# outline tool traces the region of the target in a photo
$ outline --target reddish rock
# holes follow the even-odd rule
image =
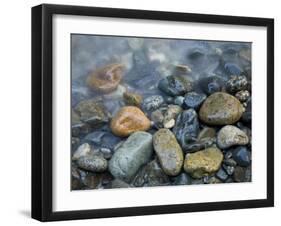
[[[126,106],[121,108],[113,118],[110,125],[112,132],[116,135],[122,137],[126,137],[133,133],[133,132],[140,131],[145,131],[149,129],[151,124],[150,121],[140,109],[136,107],[132,106]]]
[[[100,92],[105,93],[109,93],[115,90],[120,82],[122,78],[125,67],[123,64],[110,64],[98,69],[93,72],[88,76],[87,81],[88,85],[93,89]]]

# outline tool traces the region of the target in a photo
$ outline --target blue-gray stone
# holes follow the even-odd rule
[[[205,77],[201,79],[200,78],[199,85],[202,91],[208,95],[210,95],[216,92],[218,92],[222,90],[224,86],[224,82],[221,77],[215,76],[208,76],[210,77]]]
[[[207,97],[204,93],[203,93],[190,92],[185,95],[184,100],[182,105],[184,109],[187,109],[192,108],[196,110],[198,109],[203,102]]]
[[[230,75],[240,75],[242,72],[242,70],[237,64],[233,63],[226,63],[224,66],[225,71]]]
[[[167,76],[167,77],[160,80],[158,84],[158,87],[160,90],[168,95],[173,96],[178,96],[183,95],[188,92],[192,91],[193,87],[193,82],[189,77],[181,75],[182,76]]]
[[[174,103],[175,104],[181,106],[183,105],[185,98],[182,96],[177,96],[176,98],[175,96]]]
[[[142,108],[146,111],[151,111],[155,110],[161,106],[164,102],[164,98],[162,96],[158,95],[152,95],[154,96],[150,96],[144,99],[142,104]]]
[[[152,142],[152,135],[146,132],[135,132],[129,136],[125,142],[120,145],[120,146],[115,152],[109,162],[109,171],[114,177],[129,183],[135,175],[141,166],[147,163],[150,159],[153,151]]]
[[[173,178],[173,184],[176,185],[190,185],[192,183],[192,179],[189,175],[185,173],[181,173],[181,174]]]
[[[241,166],[245,167],[250,165],[251,159],[251,154],[245,146],[240,146],[236,147],[233,151],[233,158],[237,163],[240,167]]]
[[[228,174],[224,171],[226,170],[223,170],[221,167],[220,170],[216,173],[216,177],[223,181],[224,181],[228,178]]]
[[[197,138],[199,131],[199,124],[197,114],[195,110],[194,109],[190,109],[182,112],[177,118],[176,123],[173,129],[173,132],[175,135],[183,150],[185,150],[188,146],[190,144],[194,143],[197,139]]]

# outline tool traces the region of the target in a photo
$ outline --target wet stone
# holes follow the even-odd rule
[[[109,93],[115,90],[120,82],[123,76],[124,70],[125,69],[124,65],[120,64],[110,64],[96,70],[89,75],[87,79],[87,84],[93,89],[100,92],[105,93]]]
[[[251,161],[251,154],[245,146],[240,146],[236,147],[233,151],[233,158],[239,166],[241,166],[246,167],[250,165]]]
[[[230,166],[231,166],[235,167],[237,164],[235,160],[231,158],[227,159],[223,159],[225,160],[223,161],[225,165]]]
[[[223,125],[232,124],[238,121],[241,117],[244,110],[244,109],[240,102],[233,96],[226,93],[220,92],[218,92],[211,95],[205,100],[200,109],[199,112],[200,119],[204,122],[210,125]]]
[[[132,186],[125,182],[119,179],[115,179],[113,180],[108,184],[106,188],[128,188],[132,187]]]
[[[232,151],[226,151],[224,156],[226,160],[227,159],[230,159],[232,156]]]
[[[113,133],[117,136],[123,137],[127,137],[128,136],[134,132],[139,131],[145,131],[149,129],[151,124],[150,121],[140,109],[136,107],[132,106],[125,106],[127,107],[122,107],[116,114],[111,121],[110,126],[111,129]]]
[[[193,82],[190,77],[184,76],[167,76],[167,77],[159,81],[158,86],[158,87],[160,90],[168,95],[173,96],[177,96],[184,95],[184,94],[193,90]]]
[[[216,173],[216,177],[223,181],[224,181],[228,178],[228,174],[226,173],[224,169],[220,168],[218,172]]]
[[[183,150],[184,150],[185,153],[190,153],[194,152],[211,147],[215,145],[216,143],[216,139],[214,138],[205,138],[205,139],[197,141],[193,143],[185,145]]]
[[[224,68],[228,75],[240,75],[242,72],[242,70],[237,64],[233,63],[225,63]]]
[[[121,141],[121,138],[118,137],[114,135],[110,132],[106,131],[95,131],[93,132],[88,134],[88,135],[84,137],[83,142],[86,142],[96,147],[102,147],[112,149],[116,146],[115,145]]]
[[[187,154],[185,158],[184,166],[184,170],[192,176],[192,177],[197,178],[202,178],[202,177],[210,175],[216,172],[220,167],[223,159],[223,155],[221,151],[217,148],[211,147],[213,148],[208,148],[191,154]]]
[[[234,172],[235,168],[234,166],[230,166],[225,164],[223,164],[223,168],[227,174],[231,176]]]
[[[106,159],[99,155],[86,155],[88,156],[84,156],[80,157],[77,161],[77,165],[81,168],[92,172],[104,172],[107,168],[107,164],[108,166]]]
[[[185,173],[182,173],[177,176],[173,178],[172,178],[174,186],[175,185],[190,185],[192,183],[192,179],[189,175]]]
[[[251,172],[250,168],[248,168],[237,166],[234,171],[233,178],[235,182],[250,182],[251,180]]]
[[[97,101],[94,99],[90,99],[88,100],[84,100],[80,102],[76,105],[75,110],[79,116],[81,121],[90,125],[94,127],[97,127],[107,122],[108,122],[109,119],[104,107],[101,102]]]
[[[180,107],[177,105],[167,105],[169,106],[162,107],[156,110],[151,113],[151,120],[154,122],[154,126],[157,128],[166,128],[170,129],[170,128],[174,127],[176,118],[182,111],[181,107]]]
[[[245,102],[250,98],[250,94],[248,90],[242,90],[238,92],[235,94],[235,97],[241,102]]]
[[[249,139],[245,132],[236,127],[231,125],[226,125],[228,126],[224,126],[218,133],[217,138],[217,142],[218,146],[222,149],[228,148],[234,145],[244,145],[248,144],[249,140]]]
[[[109,148],[100,148],[99,151],[103,156],[104,158],[108,160],[109,159],[111,158],[113,153],[112,152]]]
[[[159,165],[156,160],[153,160],[143,167],[137,174],[132,183],[135,187],[141,187],[154,186],[169,185],[170,181],[169,177],[167,176]]]
[[[178,141],[183,149],[185,149],[188,145],[193,143],[196,141],[199,131],[199,124],[196,111],[194,109],[190,109],[184,111],[177,117],[175,127],[174,125],[173,131]]]
[[[91,151],[91,146],[87,143],[83,143],[85,144],[80,145],[74,153],[72,157],[72,160],[77,160],[81,157],[89,155]]]
[[[142,102],[142,96],[138,94],[130,92],[125,92],[123,95],[124,102],[127,104],[125,105],[134,106],[140,107]]]
[[[174,176],[178,175],[181,169],[183,162],[183,152],[174,135],[169,129],[159,129],[153,136],[153,145],[161,166],[164,171],[166,175]]]
[[[224,87],[224,83],[222,79],[223,78],[221,78],[217,76],[208,76],[210,77],[205,77],[199,80],[200,87],[202,90],[202,91],[208,95],[210,95],[216,92],[218,92],[222,91],[223,87]]]
[[[146,132],[135,132],[129,136],[125,142],[120,145],[113,155],[109,162],[109,170],[114,177],[122,180],[129,183],[135,175],[141,166],[147,163],[150,159],[153,151],[152,144],[152,135]]]
[[[247,102],[246,110],[245,111],[242,116],[242,121],[246,123],[250,123],[252,119],[252,104],[251,97]]]
[[[205,127],[199,132],[197,140],[198,139],[200,141],[206,139],[215,138],[216,136],[216,130],[213,128],[209,127]]]
[[[150,96],[144,99],[142,106],[142,108],[146,111],[151,111],[155,110],[161,106],[164,102],[164,98],[162,96],[158,95],[152,95],[154,96]]]
[[[204,94],[202,93],[190,92],[185,95],[184,101],[182,105],[184,109],[187,109],[192,108],[196,110],[198,109],[206,98],[207,96]]]
[[[185,97],[182,96],[178,96],[174,98],[173,103],[179,106],[182,106],[184,102],[185,98]]]
[[[222,181],[218,178],[214,176],[206,176],[203,178],[203,182],[206,184],[215,184],[222,183]]]
[[[246,76],[240,75],[242,76],[233,75],[226,83],[226,87],[227,91],[231,93],[235,93],[239,91],[247,89],[248,83]]]

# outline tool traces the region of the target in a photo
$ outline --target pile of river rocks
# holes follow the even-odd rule
[[[98,93],[91,98],[81,101],[72,108],[72,189],[114,188],[171,185],[182,185],[239,182],[251,182],[251,98],[250,79],[244,71],[240,71],[232,65],[226,65],[228,70],[236,72],[226,79],[216,75],[211,75],[195,80],[190,75],[190,70],[185,74],[174,74],[163,78],[156,84],[159,94],[144,96],[137,92],[122,85],[122,80],[125,75],[125,64],[110,64],[91,72],[86,81],[89,88]],[[106,108],[104,100],[113,100],[118,97],[122,99],[121,104],[116,111],[111,112]]]

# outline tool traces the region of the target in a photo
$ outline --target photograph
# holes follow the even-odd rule
[[[161,186],[187,186],[240,183],[244,182],[251,183],[252,179],[252,89],[252,43],[248,42],[169,38],[153,37],[137,37],[70,33],[71,89],[71,135],[70,166],[71,184],[69,189],[73,191],[95,189],[125,189]]]

